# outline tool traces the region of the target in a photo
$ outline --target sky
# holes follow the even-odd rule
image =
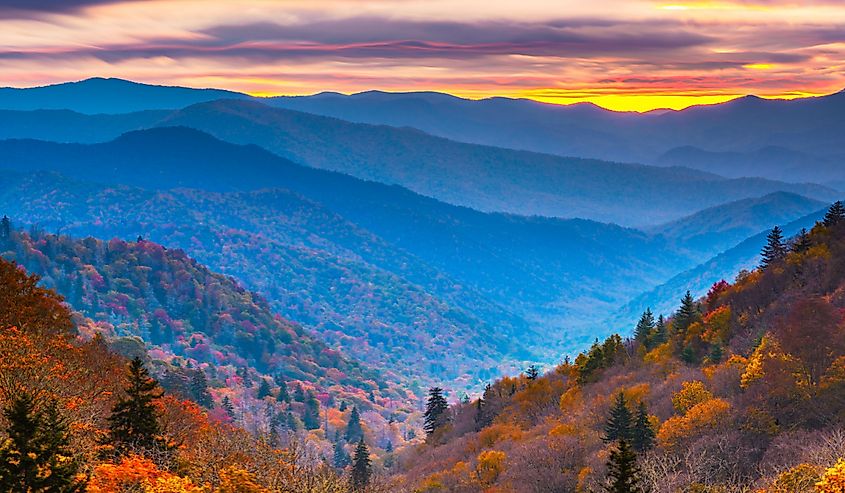
[[[782,98],[827,94],[845,89],[845,0],[729,0],[721,1],[667,0],[71,0],[0,0],[0,86],[27,87],[95,77],[118,77],[146,83],[223,88],[259,95],[296,95],[332,91],[351,93],[369,90],[402,91],[439,91],[470,98],[499,96],[520,97],[561,104],[589,101],[613,110],[638,111],[722,102],[746,94]]]

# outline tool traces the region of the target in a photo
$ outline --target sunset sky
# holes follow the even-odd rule
[[[722,1],[576,0],[273,0],[70,0],[0,0],[0,85],[22,87],[82,79],[94,76],[117,77],[150,83],[223,88],[258,94],[310,94],[323,91],[356,92],[373,89],[392,91],[435,90],[473,98],[493,96],[523,97],[564,104],[587,101],[618,110],[643,110],[718,102],[749,93],[774,98],[824,94],[845,89],[845,1],[731,0]]]

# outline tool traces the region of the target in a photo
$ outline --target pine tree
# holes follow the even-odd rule
[[[824,226],[831,227],[840,223],[845,219],[845,208],[841,201],[836,201],[828,210],[824,217],[823,222]]]
[[[229,397],[230,396],[224,396],[221,403],[221,407],[225,410],[230,419],[235,419],[235,410],[233,405]]]
[[[116,453],[124,454],[136,448],[147,450],[166,450],[171,449],[161,435],[161,431],[158,421],[154,401],[162,396],[162,392],[157,381],[152,378],[140,358],[136,357],[130,363],[128,369],[128,386],[124,389],[127,396],[119,399],[112,409],[109,419],[108,443],[114,446]]]
[[[306,429],[310,430],[319,429],[320,427],[320,414],[319,403],[312,392],[309,391],[305,403],[305,410],[303,416],[303,423]]]
[[[809,234],[806,228],[802,228],[793,240],[791,248],[793,252],[799,253],[803,253],[809,250],[812,245],[811,239]]]
[[[673,327],[676,332],[685,332],[696,320],[698,316],[698,307],[689,290],[681,300],[681,305],[674,318]]]
[[[86,486],[77,476],[78,464],[69,448],[68,426],[66,420],[62,418],[55,403],[48,404],[43,411],[39,411],[36,400],[30,393],[22,393],[12,399],[4,413],[8,425],[6,431],[7,438],[0,446],[0,491],[17,492],[41,492],[72,493],[84,491]]]
[[[338,410],[341,412],[345,412],[348,407],[346,401],[341,401],[340,406],[339,404]]]
[[[443,394],[443,390],[438,387],[434,387],[429,390],[429,396],[427,401],[426,410],[424,414],[424,429],[429,437],[448,421],[448,404]]]
[[[305,402],[305,397],[306,399],[305,393],[302,387],[302,386],[297,384],[296,388],[294,392],[294,400],[297,402]]]
[[[335,468],[342,469],[346,467],[351,463],[351,459],[348,453],[345,448],[342,440],[338,440],[334,443],[333,458],[332,463]]]
[[[608,476],[608,480],[604,490],[609,493],[643,493],[644,490],[641,485],[641,472],[637,462],[637,456],[627,441],[623,439],[617,442],[617,446],[610,453],[607,464]]]
[[[272,396],[272,391],[270,386],[266,378],[262,378],[261,377],[259,387],[257,391],[256,398],[260,400],[268,397]]]
[[[286,382],[282,379],[279,379],[275,382],[279,385],[279,390],[277,396],[277,401],[281,403],[289,403],[291,399]]]
[[[372,474],[372,464],[369,455],[369,451],[362,438],[358,443],[353,460],[351,478],[352,491],[357,492],[361,492],[366,489],[370,482]]]
[[[526,372],[526,376],[529,381],[533,381],[537,379],[539,376],[539,370],[537,366],[533,364],[527,368]]]
[[[650,336],[655,327],[655,322],[653,314],[648,307],[645,312],[642,314],[640,319],[637,324],[634,335],[634,339],[639,343],[645,347],[648,348]]]
[[[771,265],[781,262],[785,257],[787,253],[786,245],[784,244],[782,230],[776,225],[767,236],[767,243],[763,248],[761,252],[761,267],[765,268]]]
[[[668,340],[668,333],[665,321],[665,319],[662,314],[659,315],[656,323],[655,328],[651,335],[649,339],[649,347],[652,348],[656,347],[664,343]]]
[[[213,399],[208,388],[208,382],[205,373],[201,370],[197,370],[192,375],[190,384],[190,388],[193,400],[198,404],[204,407],[209,408],[213,407]]]
[[[632,446],[636,451],[641,453],[649,450],[654,446],[656,435],[653,427],[649,419],[647,408],[644,402],[640,401],[633,427],[632,434]]]
[[[627,405],[624,394],[621,391],[616,397],[605,426],[605,434],[603,438],[604,442],[611,442],[621,440],[630,440],[632,436],[632,414]]]
[[[355,443],[359,441],[363,438],[363,431],[360,420],[360,415],[356,406],[353,406],[347,425],[345,433],[345,438],[348,443]]]
[[[4,244],[10,240],[11,236],[11,223],[8,217],[4,215],[0,223],[0,240],[2,240]]]

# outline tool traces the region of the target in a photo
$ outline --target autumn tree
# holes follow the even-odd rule
[[[627,405],[624,393],[619,392],[616,396],[604,429],[604,435],[603,440],[606,442],[612,442],[620,440],[631,440],[632,436],[632,414]]]
[[[845,208],[841,201],[836,201],[828,210],[825,215],[823,220],[823,224],[827,227],[831,227],[840,223],[845,219]]]
[[[356,492],[361,492],[365,490],[370,483],[372,474],[372,463],[370,457],[368,448],[363,439],[358,442],[354,455],[352,464],[351,481],[352,490]]]
[[[771,265],[781,262],[785,257],[787,253],[787,248],[784,242],[782,230],[776,225],[767,236],[767,242],[761,252],[761,267],[765,268]]]
[[[640,453],[650,450],[654,445],[656,438],[656,433],[652,424],[649,419],[647,408],[644,402],[640,401],[632,429],[631,436],[632,436],[631,443],[634,449]]]
[[[41,334],[63,334],[70,333],[73,329],[69,311],[62,303],[62,298],[52,291],[38,286],[39,277],[34,275],[27,275],[16,263],[0,259],[0,316],[0,329],[15,327],[27,332]]]
[[[69,448],[68,423],[60,414],[54,401],[39,411],[37,399],[29,393],[23,392],[13,398],[3,413],[8,423],[6,430],[7,438],[0,443],[0,490],[11,492],[44,492],[69,493],[85,491],[84,482],[76,476],[79,466]]]
[[[647,308],[640,318],[636,326],[634,334],[634,339],[644,347],[648,347],[651,334],[655,327],[655,321],[654,316],[649,307]]]
[[[125,397],[120,398],[114,406],[108,419],[109,423],[108,443],[114,447],[116,452],[120,454],[125,454],[138,448],[144,451],[167,451],[170,447],[162,436],[155,405],[155,401],[160,398],[163,394],[157,381],[151,377],[140,358],[136,357],[128,364],[128,384],[125,389]]]
[[[348,443],[355,443],[359,441],[363,438],[363,431],[360,419],[360,415],[357,406],[353,406],[347,425],[345,433],[345,438]]]
[[[429,437],[442,426],[448,422],[448,404],[443,394],[443,390],[438,387],[434,387],[429,390],[429,395],[424,416],[424,429]]]
[[[643,493],[644,489],[641,485],[641,472],[637,462],[637,457],[634,451],[626,440],[622,439],[617,441],[617,445],[610,453],[607,465],[607,483],[604,488],[609,493]]]
[[[842,318],[835,307],[822,298],[810,298],[797,301],[791,308],[786,316],[777,326],[776,336],[783,351],[799,359],[807,382],[811,385],[817,385],[825,372],[836,358],[845,354],[845,332],[841,324]]]

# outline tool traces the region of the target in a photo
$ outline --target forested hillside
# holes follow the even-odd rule
[[[280,428],[276,433],[248,432],[232,423],[228,414],[237,412],[226,397],[212,412],[172,391],[165,393],[139,356],[131,361],[110,350],[110,338],[76,330],[77,319],[54,292],[37,286],[38,278],[25,273],[20,266],[0,258],[0,350],[0,407],[4,416],[0,423],[0,488],[4,491],[47,491],[109,493],[193,493],[272,492],[303,493],[347,492],[353,484],[359,491],[386,492],[375,472],[381,470],[381,459],[370,459],[367,444],[375,441],[367,431],[366,442],[355,409],[347,411],[357,446],[354,461],[342,460],[332,467],[312,438],[320,433],[307,435]],[[64,251],[59,269],[74,267],[73,258]],[[124,291],[128,286],[125,278],[116,278],[112,291]],[[103,290],[96,283],[84,296],[92,299]],[[131,262],[117,261],[105,269],[128,268]],[[134,253],[155,255],[157,250],[140,246]],[[9,242],[8,228],[4,222],[0,241]],[[334,448],[341,459],[348,457],[343,447]],[[176,367],[174,371],[197,371],[197,367]],[[113,257],[119,250],[106,250],[99,253]],[[12,242],[24,246],[17,234],[13,232]],[[85,246],[81,243],[73,245],[81,255]],[[343,468],[349,461],[358,468]],[[86,274],[95,274],[89,264]],[[149,271],[151,281],[157,275]]]
[[[716,283],[705,297],[697,301],[687,294],[671,317],[645,312],[630,338],[612,336],[571,361],[567,360],[542,375],[533,367],[518,376],[500,379],[488,387],[481,398],[445,407],[436,388],[431,394],[426,414],[427,443],[408,450],[400,459],[400,483],[415,491],[597,491],[606,486],[612,491],[703,492],[765,491],[770,492],[833,492],[845,489],[845,403],[843,399],[845,342],[845,208],[837,202],[811,231],[786,240],[777,229],[770,232],[759,269],[741,275],[734,284]]]

